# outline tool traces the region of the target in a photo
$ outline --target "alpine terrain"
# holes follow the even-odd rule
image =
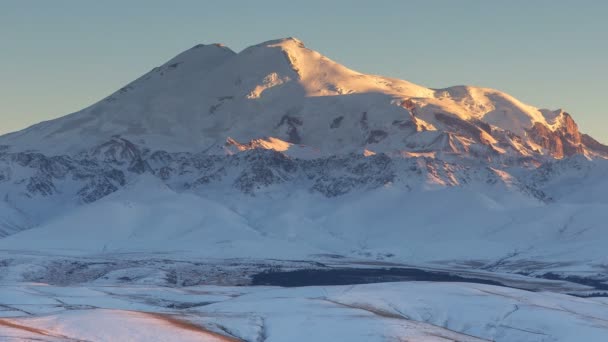
[[[260,43],[237,53],[222,44],[196,45],[84,110],[0,136],[0,304],[0,338],[98,341],[127,340],[310,341],[314,340],[523,341],[608,341],[608,229],[608,147],[580,131],[572,115],[562,109],[538,109],[497,90],[464,85],[436,90],[401,80],[356,72],[312,50],[293,37]]]

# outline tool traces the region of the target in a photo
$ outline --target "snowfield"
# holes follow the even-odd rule
[[[608,218],[608,205],[601,202],[589,203],[563,200],[558,202],[545,203],[529,196],[506,189],[501,185],[480,185],[474,188],[451,187],[428,190],[406,191],[391,186],[344,195],[339,200],[296,190],[289,194],[270,192],[258,194],[254,197],[210,191],[200,194],[172,190],[156,177],[146,176],[97,201],[71,209],[40,225],[0,239],[0,250],[17,252],[30,250],[59,255],[87,255],[137,252],[146,253],[175,253],[201,258],[312,259],[316,254],[415,264],[456,265],[470,264],[479,269],[539,274],[554,272],[582,275],[603,275],[608,260],[604,250],[608,235],[603,224]],[[580,194],[569,192],[576,199]]]
[[[364,341],[604,341],[608,335],[608,313],[605,302],[550,293],[525,291],[479,284],[408,282],[363,285],[301,288],[196,286],[177,289],[148,286],[92,286],[60,287],[36,284],[2,287],[3,308],[0,312],[0,334],[4,340],[87,341],[331,341],[339,340]]]

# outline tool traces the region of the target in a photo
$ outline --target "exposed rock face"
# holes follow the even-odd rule
[[[581,134],[581,140],[584,145],[589,149],[599,154],[604,155],[608,155],[608,146],[602,144],[590,136],[586,134]]]
[[[546,126],[541,123],[535,123],[533,127],[530,130],[529,134],[533,141],[543,148],[547,150],[556,158],[563,158],[564,154],[563,146],[561,137],[557,133],[553,132]]]
[[[405,190],[430,184],[441,186],[456,186],[478,181],[485,183],[500,182],[493,170],[479,170],[477,166],[443,161],[428,157],[393,158],[385,154],[350,154],[309,159],[297,159],[272,149],[254,148],[227,155],[211,155],[203,153],[171,153],[163,151],[150,151],[123,138],[115,138],[85,153],[74,156],[59,156],[49,157],[42,154],[29,152],[7,153],[0,155],[0,190],[8,196],[51,197],[59,195],[71,197],[82,203],[90,203],[120,189],[143,173],[152,174],[162,180],[169,186],[179,191],[201,191],[207,187],[231,188],[239,192],[252,195],[276,186],[289,187],[295,184],[328,197],[340,196],[353,191],[377,188],[388,185],[401,187]]]
[[[469,137],[480,143],[486,144],[490,143],[486,137],[489,134],[491,134],[491,129],[490,125],[484,123],[478,120],[463,120],[455,116],[450,115],[442,113],[436,113],[435,116],[436,119],[451,128],[456,132],[464,136]]]
[[[548,127],[538,122],[529,130],[529,134],[532,140],[539,145],[550,152],[552,156],[559,159],[577,154],[583,154],[586,146],[583,143],[582,138],[577,125],[568,113],[563,113],[557,120],[558,128],[553,131]]]

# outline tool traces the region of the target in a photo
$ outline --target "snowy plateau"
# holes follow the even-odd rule
[[[469,86],[432,89],[401,80],[355,72],[310,49],[294,37],[257,44],[237,53],[220,44],[196,45],[86,109],[0,137],[0,341],[596,341],[608,341],[608,147],[580,131],[572,115],[565,111],[534,108],[498,90]]]

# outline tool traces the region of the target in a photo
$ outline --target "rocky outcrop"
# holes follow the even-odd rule
[[[210,186],[232,187],[236,191],[251,195],[272,187],[290,184],[298,184],[313,192],[318,192],[328,197],[340,196],[355,190],[373,189],[390,184],[405,187],[420,186],[430,179],[439,184],[451,186],[469,182],[472,174],[468,167],[424,157],[395,159],[385,154],[350,154],[309,159],[295,159],[279,151],[261,148],[253,148],[226,155],[211,155],[203,153],[171,153],[164,151],[151,152],[123,138],[104,143],[88,152],[73,156],[57,156],[49,157],[39,153],[22,152],[16,153],[6,153],[0,156],[0,191],[5,194],[19,195],[24,194],[28,197],[46,197],[73,192],[73,196],[82,203],[91,203],[120,189],[144,173],[153,174],[174,189],[182,191],[198,191]]]
[[[507,187],[542,201],[550,201],[551,197],[544,193],[543,188],[552,178],[559,176],[553,163],[546,163],[528,177],[523,172],[516,176],[509,174],[505,159],[498,162],[461,159],[456,153],[464,148],[458,137],[452,133],[441,133],[439,137],[445,145],[445,160],[430,154],[396,156],[382,153],[351,153],[342,155],[322,156],[311,159],[297,159],[281,151],[252,146],[225,154],[155,151],[151,151],[124,138],[115,138],[84,153],[72,156],[50,156],[32,152],[0,153],[0,190],[6,202],[27,214],[29,201],[47,202],[72,201],[72,205],[95,202],[121,189],[143,177],[155,176],[175,191],[201,193],[219,189],[224,193],[231,191],[249,196],[257,196],[268,192],[308,191],[327,197],[336,197],[359,191],[366,191],[383,187],[391,187],[406,191],[418,188],[467,186],[473,184]],[[575,137],[568,136],[568,127],[560,133],[542,131],[555,141],[575,141]],[[581,144],[598,151],[606,147],[582,135]],[[586,164],[585,160],[563,164],[560,169],[574,169]],[[509,166],[527,167],[529,161],[514,159]],[[477,133],[484,130],[476,126],[471,131]],[[18,231],[18,225],[13,225],[10,232]]]
[[[608,156],[608,146],[602,144],[590,136],[586,134],[581,134],[581,141],[587,149],[592,151],[593,152],[601,155]]]
[[[557,119],[557,128],[553,131],[547,126],[537,121],[528,132],[530,139],[548,151],[555,158],[559,159],[577,154],[583,154],[585,151],[581,136],[577,125],[568,113],[562,113]]]

